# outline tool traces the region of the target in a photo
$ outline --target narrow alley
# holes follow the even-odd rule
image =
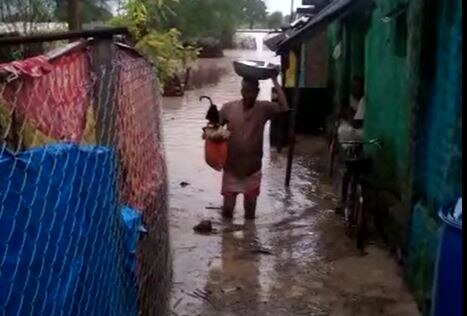
[[[54,316],[458,316],[462,315],[462,1],[428,0],[54,0],[6,0],[0,6],[0,230],[0,316]]]
[[[187,92],[183,98],[165,98],[163,120],[170,186],[170,223],[174,274],[171,304],[172,315],[391,315],[419,315],[416,304],[402,279],[401,270],[386,250],[375,243],[368,246],[366,256],[359,255],[353,242],[345,235],[344,220],[332,211],[337,204],[339,176],[331,181],[327,174],[327,141],[318,137],[299,138],[297,145],[290,189],[284,189],[286,156],[270,150],[266,134],[263,164],[263,180],[256,221],[252,222],[244,221],[241,207],[237,207],[233,223],[224,223],[220,215],[221,197],[220,193],[221,175],[205,165],[201,130],[208,104],[198,102],[201,95],[209,95],[219,107],[225,102],[239,97],[240,78],[233,73],[231,60],[240,58],[276,61],[272,52],[226,51],[226,57],[214,60],[201,60],[201,66],[225,69],[226,73],[218,83]],[[202,220],[212,220],[214,232],[208,235],[196,234],[192,228]],[[261,82],[260,99],[270,99],[270,82]]]

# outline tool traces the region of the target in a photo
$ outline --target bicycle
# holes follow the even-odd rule
[[[367,218],[364,195],[364,188],[367,182],[362,175],[367,174],[371,171],[373,160],[363,154],[364,145],[374,145],[381,149],[383,144],[377,139],[373,139],[366,141],[340,141],[339,145],[343,147],[344,153],[344,159],[346,167],[346,172],[343,179],[343,184],[345,196],[343,196],[344,208],[344,216],[348,226],[348,233],[351,237],[356,236],[357,249],[363,251],[365,246],[365,241],[367,234]],[[348,183],[345,183],[347,179]]]
[[[335,159],[337,152],[338,137],[337,133],[339,125],[339,120],[335,120],[333,123],[331,133],[328,141],[329,157],[329,177],[333,178],[334,170],[334,165]]]

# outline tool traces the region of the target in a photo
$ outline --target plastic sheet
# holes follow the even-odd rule
[[[135,285],[124,270],[123,230],[119,224],[113,153],[109,148],[91,146],[81,147],[69,144],[41,147],[15,156],[4,150],[0,157],[0,174],[7,175],[0,177],[0,290],[0,315],[136,315],[137,310]]]

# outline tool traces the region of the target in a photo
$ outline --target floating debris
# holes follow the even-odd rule
[[[256,248],[252,249],[252,253],[257,254],[271,255],[273,254],[272,251],[266,248],[265,248],[259,247],[261,248]]]
[[[221,289],[224,294],[226,294],[242,290],[243,289],[239,286],[232,286],[234,287],[223,288]]]
[[[193,227],[193,230],[198,233],[204,234],[208,234],[213,232],[213,229],[212,224],[210,220],[204,220],[200,222],[200,223]]]
[[[206,206],[205,209],[210,210],[220,210],[223,208],[220,206]]]
[[[180,184],[180,185],[182,188],[186,187],[190,185],[188,182],[182,181]]]

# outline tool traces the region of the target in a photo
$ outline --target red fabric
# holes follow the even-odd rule
[[[239,194],[244,194],[245,197],[256,197],[260,194],[260,190],[262,174],[261,170],[260,170],[247,177],[239,177],[227,171],[224,171],[222,179],[222,185],[221,194],[224,196],[233,196]]]
[[[0,72],[6,72],[10,74],[10,79],[13,79],[21,75],[25,75],[33,77],[39,77],[52,71],[53,67],[48,61],[46,57],[42,55],[19,61],[13,61],[9,63],[0,64]]]
[[[152,66],[142,57],[122,48],[115,48],[116,57],[112,62],[113,67],[110,71],[116,71],[118,77],[116,107],[110,110],[117,111],[117,146],[119,154],[120,195],[121,202],[141,211],[150,216],[154,215],[159,202],[157,194],[163,191],[166,170],[160,121],[161,107],[157,80]],[[92,99],[94,81],[101,79],[95,77],[90,67],[88,51],[84,50],[69,53],[51,62],[41,56],[21,61],[0,65],[0,72],[8,72],[10,77],[8,82],[0,86],[0,94],[5,100],[8,107],[24,117],[28,122],[45,134],[59,140],[80,142],[85,127],[86,111]]]
[[[214,142],[207,139],[205,141],[205,160],[208,165],[217,171],[221,171],[225,164],[227,156],[227,142]]]
[[[84,51],[76,51],[50,62],[42,56],[0,65],[0,70],[6,71],[11,74],[10,79],[0,91],[8,107],[23,117],[33,126],[46,135],[59,140],[79,142],[82,136],[85,125],[85,116],[90,97],[92,86],[89,74],[89,65]]]
[[[247,198],[255,198],[259,196],[260,194],[260,187],[253,189],[244,193],[244,197]],[[239,195],[241,193],[237,192],[224,192],[223,190],[222,195],[222,196],[229,197],[235,197]]]
[[[130,53],[123,49],[117,49],[118,63],[120,64],[118,97],[118,146],[121,157],[121,166],[124,176],[121,191],[122,201],[128,205],[141,211],[146,214],[153,215],[155,202],[159,202],[156,195],[163,183],[165,171],[165,163],[162,144],[161,129],[158,125],[160,118],[161,98],[158,91],[154,71],[144,58]]]

